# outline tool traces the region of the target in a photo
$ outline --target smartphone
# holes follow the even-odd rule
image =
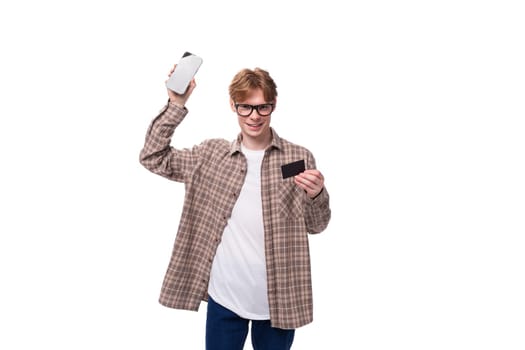
[[[196,55],[189,52],[185,52],[182,57],[177,64],[174,71],[169,78],[166,83],[167,88],[168,88],[176,93],[181,95],[185,93],[191,81],[194,77],[203,62],[202,58]]]

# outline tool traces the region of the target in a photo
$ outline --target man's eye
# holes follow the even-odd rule
[[[267,104],[262,104],[264,105],[260,105],[259,108],[259,109],[263,111],[267,111],[271,109],[271,105]]]

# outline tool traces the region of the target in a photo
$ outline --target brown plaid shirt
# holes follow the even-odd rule
[[[186,187],[184,205],[172,255],[164,280],[159,301],[165,306],[179,309],[198,310],[201,300],[207,300],[207,288],[212,264],[216,250],[244,181],[247,167],[246,160],[240,150],[240,137],[232,142],[221,139],[209,139],[190,149],[175,149],[169,145],[175,129],[187,114],[187,110],[168,104],[152,122],[147,133],[144,147],[140,155],[140,163],[151,171],[172,180],[184,183]],[[329,196],[326,188],[314,199],[308,198],[303,190],[294,184],[293,178],[282,179],[281,165],[304,158],[307,169],[315,168],[315,161],[311,153],[306,149],[282,139],[273,131],[272,144],[266,150],[261,169],[261,186],[270,315],[272,326],[287,329],[297,328],[313,321],[313,307],[309,250],[307,233],[318,233],[325,229],[330,219]]]

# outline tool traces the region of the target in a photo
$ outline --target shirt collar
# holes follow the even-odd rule
[[[268,147],[267,149],[273,149],[271,148],[281,149],[282,147],[282,142],[280,138],[273,128],[270,128],[272,135],[272,139],[271,143]],[[231,143],[230,154],[231,155],[241,151],[241,147],[242,135],[243,134],[239,133],[236,140],[235,140]]]

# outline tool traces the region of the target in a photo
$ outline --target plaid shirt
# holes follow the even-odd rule
[[[147,133],[144,147],[140,155],[140,163],[151,171],[172,180],[185,183],[186,188],[183,210],[170,262],[163,283],[159,302],[165,306],[179,309],[198,310],[201,300],[207,300],[207,288],[214,255],[243,184],[247,168],[247,162],[240,149],[240,135],[233,143],[222,139],[209,139],[190,149],[175,149],[169,145],[175,129],[187,114],[187,110],[168,104],[152,122]],[[266,149],[261,169],[261,185],[269,306],[272,327],[294,329],[313,321],[313,307],[308,233],[318,233],[325,229],[330,219],[329,196],[325,188],[315,199],[311,199],[293,182],[293,178],[282,179],[281,165],[304,158],[307,170],[315,168],[315,161],[311,153],[306,149],[282,139],[272,129],[273,137],[271,145]]]

